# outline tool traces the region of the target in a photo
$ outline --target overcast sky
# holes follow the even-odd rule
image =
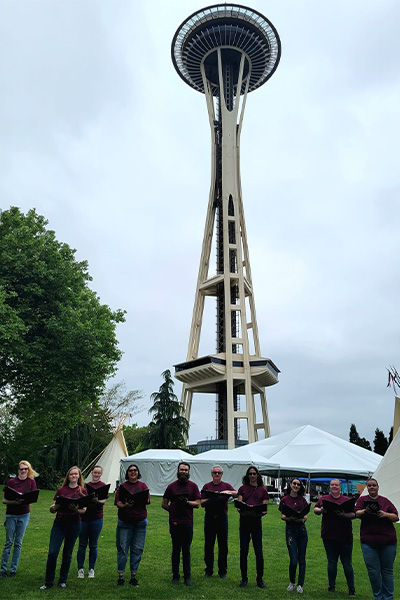
[[[388,433],[393,421],[394,394],[386,389],[388,365],[400,367],[399,186],[400,3],[396,0],[254,0],[248,5],[264,14],[276,26],[282,41],[282,60],[270,81],[248,96],[242,135],[241,160],[243,196],[262,354],[280,367],[280,383],[266,390],[272,435],[309,423],[347,440],[351,422],[372,442],[376,426]],[[185,84],[175,71],[169,54],[173,34],[185,18],[208,4],[187,0],[0,0],[0,125],[1,129],[0,164],[1,208],[17,205],[25,212],[33,207],[47,218],[58,239],[77,249],[77,260],[88,260],[93,286],[103,303],[127,310],[126,323],[118,327],[118,338],[124,355],[115,381],[125,380],[129,389],[143,389],[145,410],[134,419],[140,424],[148,424],[149,395],[161,385],[160,373],[185,360],[210,183],[210,136],[205,97]],[[190,442],[215,436],[215,397],[194,398]],[[215,353],[215,323],[211,323],[202,341],[203,354]],[[176,382],[176,392],[180,398],[181,384]]]

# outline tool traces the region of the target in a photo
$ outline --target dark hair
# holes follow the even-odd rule
[[[305,492],[305,487],[300,478],[296,477],[293,477],[287,484],[287,486],[285,491],[285,495],[290,495],[291,488],[290,485],[294,480],[298,480],[300,483],[299,491],[297,492],[298,494],[298,496],[303,496]]]
[[[138,474],[138,479],[141,479],[141,475],[140,470],[138,466],[139,465],[134,464],[130,464],[127,469],[125,473],[125,481],[128,481],[129,479],[129,477],[128,472],[131,467],[133,467],[137,468]]]
[[[178,464],[177,471],[177,478],[179,475],[179,470],[180,466],[185,465],[188,467],[190,473],[190,464],[188,462],[182,461]]]
[[[245,486],[250,484],[249,473],[250,470],[254,470],[257,474],[257,486],[263,486],[263,483],[262,478],[258,470],[255,466],[250,466],[247,470],[245,475],[242,480],[242,482]]]

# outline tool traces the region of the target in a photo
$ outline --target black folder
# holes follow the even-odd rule
[[[10,500],[23,500],[22,504],[27,504],[36,503],[38,499],[39,490],[35,490],[29,491],[25,493],[21,493],[5,485],[4,491],[4,495],[5,499]]]
[[[149,494],[149,490],[142,490],[132,493],[130,493],[122,484],[119,488],[119,500],[123,503],[129,502],[133,502],[133,506],[141,508],[145,507],[148,503]]]
[[[88,506],[92,502],[94,495],[89,495],[77,498],[73,498],[62,496],[57,496],[55,502],[56,504],[60,506],[61,510],[65,511],[66,510],[71,510],[68,505],[72,503],[77,505],[80,509]]]
[[[234,500],[234,504],[236,508],[240,511],[243,516],[261,516],[261,514],[267,512],[267,504],[263,504],[251,505],[239,500]]]
[[[109,489],[111,484],[109,484],[96,488],[92,487],[89,483],[86,483],[86,488],[87,490],[89,495],[94,495],[99,500],[103,500],[108,498]]]
[[[323,507],[329,514],[333,514],[337,512],[341,512],[346,513],[354,512],[355,502],[355,498],[351,498],[339,504],[326,499],[322,500]]]
[[[280,509],[283,514],[288,517],[294,517],[300,519],[301,519],[310,512],[310,510],[311,504],[309,504],[304,508],[300,511],[297,511],[288,506],[284,504],[282,504]]]

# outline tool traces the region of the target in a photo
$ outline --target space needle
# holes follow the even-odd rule
[[[270,432],[265,388],[278,383],[279,370],[270,358],[264,358],[261,354],[243,206],[240,175],[240,140],[247,95],[261,86],[273,75],[279,63],[281,51],[280,39],[273,24],[259,12],[238,4],[220,4],[207,7],[192,14],[180,25],[173,38],[171,51],[173,64],[181,78],[196,91],[205,94],[212,140],[212,166],[210,190],[187,354],[184,362],[175,365],[175,377],[183,383],[182,400],[184,415],[189,422],[194,395],[216,394],[216,437],[221,447],[234,448],[245,424],[248,442],[258,441],[258,430],[263,430],[266,438]],[[216,349],[209,354],[199,357],[205,301],[215,302],[216,316]],[[215,270],[211,268],[210,260],[213,247],[215,255]]]

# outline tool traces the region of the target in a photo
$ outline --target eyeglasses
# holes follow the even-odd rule
[[[212,471],[212,474],[218,475],[222,475],[222,471]]]
[[[22,471],[28,471],[28,468],[27,467],[21,468],[20,466],[19,470]]]
[[[133,469],[128,469],[128,473],[131,472],[136,472],[139,470],[135,468]]]

